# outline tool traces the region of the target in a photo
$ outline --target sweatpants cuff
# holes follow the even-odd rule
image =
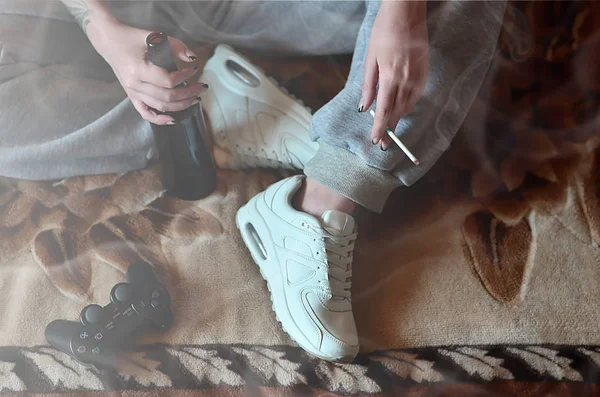
[[[334,190],[358,204],[374,212],[381,213],[391,192],[403,184],[398,179],[388,172],[370,166],[363,162],[359,157],[343,148],[332,146],[320,140],[319,143],[320,147],[316,154],[305,166],[304,171],[305,175]]]

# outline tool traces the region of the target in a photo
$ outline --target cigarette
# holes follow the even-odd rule
[[[410,151],[400,140],[393,132],[389,127],[386,131],[387,133],[390,137],[410,159],[416,166],[420,165],[420,162]],[[375,117],[375,112],[372,108],[369,113],[371,114],[374,119]]]

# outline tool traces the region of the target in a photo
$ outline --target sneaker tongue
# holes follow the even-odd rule
[[[355,222],[353,217],[345,213],[335,210],[327,210],[321,217],[321,221],[322,225],[327,231],[333,235],[338,236],[346,236],[354,232]]]

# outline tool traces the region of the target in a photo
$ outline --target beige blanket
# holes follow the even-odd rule
[[[185,202],[162,196],[157,167],[120,176],[89,176],[52,183],[3,181],[0,198],[0,288],[3,294],[0,345],[19,347],[21,355],[43,372],[49,386],[58,389],[106,387],[100,380],[64,355],[45,346],[44,325],[57,318],[76,320],[82,307],[90,303],[108,304],[110,288],[123,280],[127,265],[139,257],[151,263],[172,293],[176,322],[168,333],[148,335],[142,342],[169,344],[163,352],[201,380],[207,377],[217,384],[240,386],[246,383],[242,372],[229,369],[235,361],[218,351],[222,345],[262,368],[257,360],[279,363],[283,376],[271,368],[278,383],[285,386],[309,383],[285,347],[294,345],[275,320],[266,286],[240,239],[234,223],[235,210],[250,197],[277,179],[268,171],[220,172],[218,192],[199,202]],[[363,231],[356,250],[353,301],[364,358],[377,361],[379,352],[402,348],[483,345],[600,345],[598,304],[600,300],[599,197],[600,151],[596,150],[561,194],[559,205],[543,193],[530,199],[531,212],[512,224],[503,223],[473,199],[448,197],[418,188],[401,192],[386,217],[358,216]],[[136,357],[144,370],[134,378],[139,385],[173,386],[172,373],[158,365],[170,362],[141,352]],[[554,363],[553,350],[531,352],[514,347],[516,356],[544,368],[544,359]],[[365,376],[357,385],[347,386],[332,366],[329,374],[332,382],[366,392],[379,390],[375,381]],[[8,391],[26,388],[16,368],[0,352],[0,362],[12,379]],[[406,376],[441,381],[441,375],[425,365],[403,370]],[[489,376],[507,375],[511,373],[498,362]],[[459,352],[438,350],[460,364]],[[295,348],[292,353],[315,365],[327,365],[305,357]],[[200,365],[218,358],[214,370]],[[470,355],[486,355],[486,350],[474,348]],[[600,359],[599,351],[588,350],[593,359]],[[132,368],[120,367],[127,380]],[[568,366],[559,370],[559,380]]]

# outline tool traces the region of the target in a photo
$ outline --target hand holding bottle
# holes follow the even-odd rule
[[[103,58],[108,62],[136,109],[145,120],[158,125],[172,124],[176,121],[169,115],[156,113],[152,109],[162,112],[172,112],[184,110],[199,102],[198,95],[209,87],[204,83],[194,83],[184,87],[176,87],[197,73],[198,67],[191,65],[179,71],[170,72],[149,62],[146,58],[147,47],[146,40],[151,31],[135,28],[116,21],[104,23],[102,33],[96,36],[96,40],[92,43]],[[169,36],[169,41],[174,57],[187,62],[192,62],[197,58],[181,41]],[[92,41],[92,34],[88,35]]]

